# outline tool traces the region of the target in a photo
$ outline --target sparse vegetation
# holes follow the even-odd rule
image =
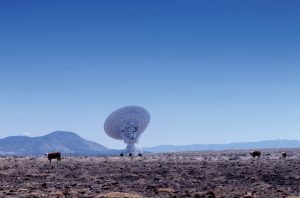
[[[300,191],[300,159],[297,151],[291,152],[286,160],[282,160],[279,151],[268,151],[269,155],[265,155],[258,159],[254,159],[250,156],[248,151],[230,151],[226,152],[210,152],[178,154],[167,154],[149,155],[142,158],[112,157],[67,157],[59,162],[54,161],[51,166],[46,158],[22,157],[24,158],[10,157],[0,158],[0,197],[137,197],[235,197],[297,197]]]

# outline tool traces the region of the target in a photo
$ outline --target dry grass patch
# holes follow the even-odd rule
[[[244,198],[255,198],[257,197],[250,192],[247,192],[244,196]]]
[[[36,192],[32,192],[31,194],[30,192],[30,197],[36,198],[45,197],[40,193]]]
[[[173,193],[176,191],[174,189],[170,188],[159,188],[158,187],[157,192],[164,192],[169,193]]]
[[[65,195],[61,192],[53,192],[49,194],[51,198],[52,197],[65,197]]]
[[[137,194],[131,193],[115,192],[108,192],[110,193],[102,194],[95,197],[98,198],[143,198],[143,197]]]
[[[26,192],[30,190],[24,188],[20,188],[16,191],[21,192]]]

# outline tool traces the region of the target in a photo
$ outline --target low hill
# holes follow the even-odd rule
[[[59,151],[65,154],[74,155],[94,155],[111,154],[117,152],[107,148],[97,143],[90,141],[84,139],[75,133],[71,132],[60,131],[56,131],[47,135],[39,137],[15,136],[11,136],[6,138],[0,139],[0,154],[5,155],[42,155],[47,152]]]

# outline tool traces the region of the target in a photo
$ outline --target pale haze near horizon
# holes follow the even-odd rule
[[[151,123],[141,138],[140,145],[144,147],[165,144],[175,145],[221,143],[278,139],[293,139],[300,140],[300,67],[300,14],[298,10],[300,3],[296,1],[229,1],[225,3],[221,1],[204,2],[196,1],[114,1],[52,1],[0,1],[0,106],[0,138],[17,135],[41,136],[57,130],[75,132],[82,137],[99,143],[110,148],[122,148],[124,144],[107,136],[103,128],[104,121],[111,112],[122,106],[137,105],[145,107],[151,113]]]

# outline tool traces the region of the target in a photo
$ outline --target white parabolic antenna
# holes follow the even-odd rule
[[[136,106],[127,106],[118,109],[110,114],[106,120],[104,124],[104,129],[107,135],[115,139],[122,140],[127,144],[126,149],[119,155],[123,156],[123,154],[129,154],[130,156],[134,154],[142,155],[142,151],[140,147],[134,145],[138,142],[140,136],[146,129],[150,121],[150,115],[148,111],[142,107]]]

